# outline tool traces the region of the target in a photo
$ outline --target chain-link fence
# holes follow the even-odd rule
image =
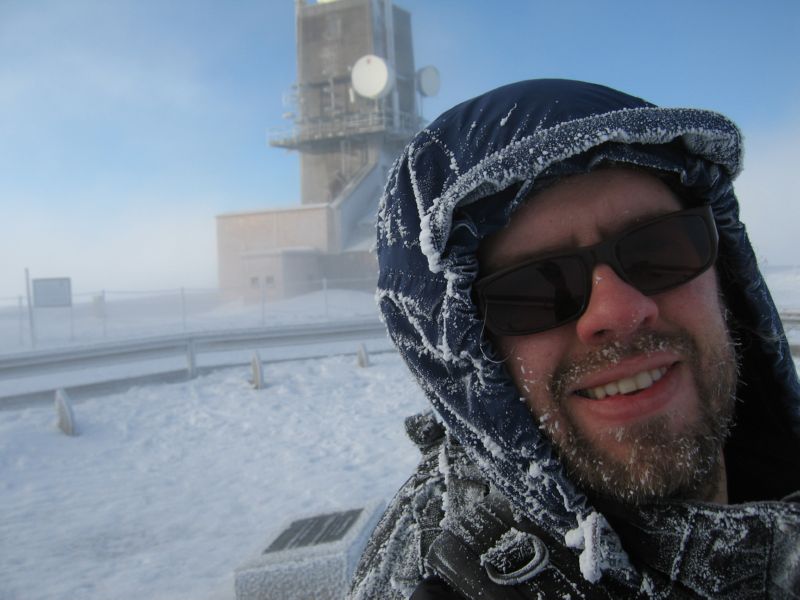
[[[178,289],[139,291],[105,290],[72,294],[72,305],[68,307],[29,309],[25,296],[0,298],[0,352],[17,352],[40,348],[99,342],[106,340],[185,332],[283,325],[348,318],[377,317],[377,311],[374,300],[375,278],[363,279],[326,279],[283,284],[281,298],[269,293],[262,287],[239,289]]]

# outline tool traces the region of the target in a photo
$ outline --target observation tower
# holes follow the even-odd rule
[[[432,66],[415,71],[410,14],[387,0],[330,0],[313,3],[295,0],[296,28],[297,82],[284,98],[290,123],[284,130],[270,134],[269,145],[298,152],[300,161],[301,189],[300,206],[250,213],[217,216],[220,288],[236,288],[273,297],[313,291],[323,279],[349,287],[346,281],[358,281],[367,286],[376,273],[376,260],[370,251],[374,243],[377,205],[391,164],[423,123],[419,109],[418,95],[434,95],[438,90],[438,72]]]

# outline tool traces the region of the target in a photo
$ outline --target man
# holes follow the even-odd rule
[[[741,169],[740,133],[728,119],[708,111],[662,108],[602,86],[563,80],[538,80],[505,86],[451,109],[415,137],[393,168],[378,215],[379,301],[391,337],[432,404],[433,412],[407,420],[407,430],[424,454],[419,467],[391,503],[365,551],[353,582],[351,598],[800,598],[800,388],[786,339],[741,223],[731,182]]]

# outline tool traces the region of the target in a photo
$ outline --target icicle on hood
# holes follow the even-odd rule
[[[486,358],[494,356],[470,292],[478,271],[476,252],[481,240],[504,226],[514,210],[543,178],[588,172],[603,162],[624,163],[673,173],[697,197],[712,204],[720,235],[719,269],[722,290],[735,321],[742,362],[736,427],[726,448],[731,502],[776,499],[800,488],[800,386],[781,324],[740,219],[731,182],[741,170],[741,136],[735,125],[719,114],[702,110],[662,108],[603,86],[567,80],[531,80],[502,87],[459,105],[440,116],[413,139],[393,166],[379,210],[377,250],[380,270],[377,298],[390,335],[448,431],[460,442],[484,474],[521,511],[560,537],[587,520],[593,511],[585,495],[568,479],[547,438],[540,432],[503,365]]]

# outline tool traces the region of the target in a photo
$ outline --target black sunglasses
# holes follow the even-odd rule
[[[474,286],[478,304],[488,330],[497,335],[526,335],[551,329],[577,319],[584,313],[588,304],[592,286],[592,274],[595,264],[602,263],[611,266],[619,277],[645,295],[651,295],[677,287],[698,276],[714,264],[717,253],[718,236],[711,207],[704,205],[664,215],[637,225],[595,245],[533,259],[508,267],[479,279]]]

